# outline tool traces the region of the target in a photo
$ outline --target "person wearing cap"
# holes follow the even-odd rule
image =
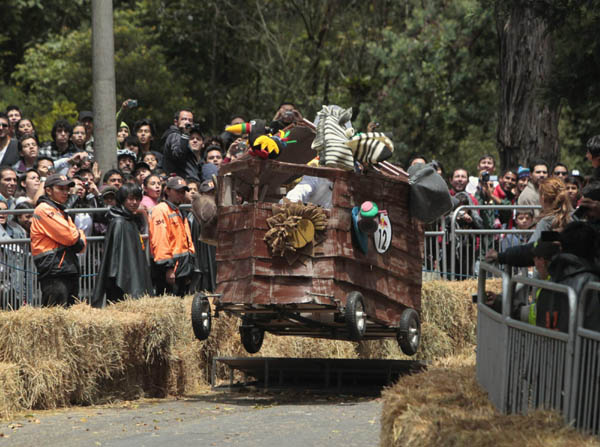
[[[121,149],[117,151],[118,170],[123,174],[132,174],[135,166],[136,157],[135,153],[128,149]]]
[[[117,205],[116,204],[116,196],[117,188],[113,186],[109,185],[104,185],[101,189],[101,196],[104,206],[108,207]]]
[[[172,293],[182,297],[187,293],[194,269],[194,259],[195,249],[191,236],[191,232],[188,220],[183,216],[179,208],[180,204],[184,203],[188,186],[183,178],[177,176],[168,178],[164,193],[164,200],[154,207],[151,212],[149,222],[149,230],[150,244],[153,261],[152,275],[157,294]]]
[[[526,187],[529,181],[530,173],[529,169],[521,166],[519,166],[517,173],[516,199],[518,200],[518,198],[523,191]]]
[[[124,142],[126,138],[130,136],[130,130],[128,124],[123,121],[119,124],[117,132],[117,149],[122,149],[124,146]]]
[[[74,186],[74,182],[59,174],[52,174],[46,180],[44,189],[45,193],[40,199],[34,211],[30,232],[31,244],[31,250],[37,270],[42,294],[42,306],[49,306],[59,305],[66,306],[72,305],[79,293],[79,261],[76,255],[86,248],[86,238],[83,232],[77,228],[70,216],[66,214],[64,205],[69,197],[69,189]]]
[[[84,124],[86,134],[85,139],[85,150],[89,152],[93,153],[93,147],[94,141],[93,132],[94,128],[93,119],[93,113],[90,111],[81,111],[79,114],[78,121]]]
[[[176,113],[174,120],[174,124],[170,126],[163,136],[161,141],[164,141],[162,166],[168,174],[174,174],[183,178],[192,178],[199,181],[198,165],[199,151],[195,153],[190,145],[190,138],[195,137],[198,141],[199,145],[198,150],[200,149],[203,141],[202,135],[199,128],[193,124],[193,115],[191,111],[183,109]]]

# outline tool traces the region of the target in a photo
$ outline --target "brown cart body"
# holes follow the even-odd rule
[[[371,171],[363,175],[336,169],[311,167],[274,161],[252,159],[222,166],[219,173],[218,203],[217,294],[216,309],[236,314],[275,334],[347,339],[349,335],[342,314],[349,294],[356,291],[362,293],[367,320],[365,339],[395,336],[402,312],[409,307],[420,313],[423,240],[423,226],[408,214],[409,184],[406,176],[390,176]],[[324,177],[333,182],[332,209],[325,210],[329,219],[324,242],[316,246],[312,257],[289,265],[285,258],[272,255],[263,239],[268,230],[267,219],[273,215],[272,206],[281,196],[281,184],[304,175]],[[392,242],[386,253],[378,253],[370,235],[368,253],[364,254],[353,242],[351,209],[368,200],[375,202],[381,210],[386,210],[392,226]],[[232,205],[236,191],[250,200],[242,205]]]

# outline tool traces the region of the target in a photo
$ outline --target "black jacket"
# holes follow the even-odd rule
[[[532,242],[511,247],[502,252],[498,253],[498,261],[500,264],[504,264],[516,267],[528,267],[534,265],[533,254],[534,242]]]
[[[145,253],[145,245],[142,241],[135,216],[127,210],[121,207],[111,207],[109,214],[110,221],[105,238],[103,258],[96,282],[93,298],[91,303],[93,307],[104,307],[106,303],[105,294],[117,286],[122,292],[136,298],[152,292],[152,286],[149,267]]]
[[[200,181],[198,162],[195,155],[189,147],[189,136],[182,133],[178,127],[172,124],[162,137],[164,142],[162,168],[169,174],[173,173],[185,179],[190,178]]]
[[[16,138],[11,138],[3,158],[0,162],[0,166],[8,166],[12,167],[16,163],[19,161],[18,144]]]
[[[600,279],[596,266],[584,259],[568,253],[560,253],[552,259],[548,267],[548,272],[553,281],[573,288],[579,299],[580,294],[585,285],[590,281],[596,281]],[[539,295],[536,306],[536,325],[553,329],[557,329],[563,332],[568,332],[569,316],[569,310],[568,299],[564,294],[547,290],[542,290]],[[587,302],[584,320],[584,327],[600,331],[600,306],[597,293],[592,293],[586,298]]]

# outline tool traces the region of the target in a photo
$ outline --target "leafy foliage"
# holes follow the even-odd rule
[[[220,132],[232,113],[243,113],[249,118],[270,118],[282,100],[294,101],[305,116],[311,120],[323,104],[337,104],[354,109],[353,127],[363,130],[370,120],[381,122],[380,130],[393,133],[396,148],[395,159],[403,163],[415,152],[443,161],[448,172],[460,165],[472,170],[482,153],[496,153],[496,134],[498,106],[498,46],[496,28],[512,7],[525,0],[459,0],[449,1],[417,0],[321,0],[179,0],[117,0],[113,2],[115,10],[115,53],[118,104],[127,98],[138,98],[139,108],[128,111],[127,122],[149,115],[162,129],[170,124],[173,112],[184,106],[193,110],[208,132]],[[0,17],[3,32],[0,38],[0,107],[13,103],[21,104],[43,135],[56,117],[74,117],[75,110],[90,109],[92,100],[90,4],[83,0],[44,2],[37,0],[14,0]],[[600,38],[596,32],[600,24],[600,0],[539,0],[529,3],[548,21],[555,44],[554,75],[544,91],[546,97],[564,104],[560,127],[563,158],[580,167],[579,148],[591,134],[598,133],[599,113]]]
[[[398,155],[403,162],[412,154],[417,153],[447,161],[448,168],[458,167],[471,160],[476,164],[479,155],[494,151],[496,96],[494,38],[491,28],[493,21],[491,13],[482,9],[476,1],[467,0],[452,2],[424,2],[424,7],[419,6],[421,2],[413,2],[410,16],[400,28],[384,30],[383,41],[369,44],[369,50],[380,62],[379,77],[383,85],[375,96],[376,100],[364,103],[360,112],[392,125],[396,141],[401,141],[403,150]]]

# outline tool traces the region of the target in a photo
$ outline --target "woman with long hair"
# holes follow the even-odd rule
[[[43,186],[41,184],[40,176],[37,170],[33,169],[30,169],[19,177],[19,182],[17,192],[15,195],[16,199],[16,204],[26,201],[28,201],[35,204],[40,197],[44,194]]]
[[[535,230],[528,242],[534,242],[539,239],[543,231],[562,231],[573,219],[573,207],[565,184],[559,177],[550,177],[541,181],[538,187],[542,209],[536,220]]]
[[[141,201],[141,205],[149,212],[153,207],[157,205],[160,199],[162,188],[161,180],[159,176],[154,174],[152,174],[144,179],[143,184],[143,189],[144,193]]]
[[[17,122],[15,130],[15,136],[19,139],[26,134],[32,134],[37,136],[35,126],[32,120],[27,118],[22,118]]]

